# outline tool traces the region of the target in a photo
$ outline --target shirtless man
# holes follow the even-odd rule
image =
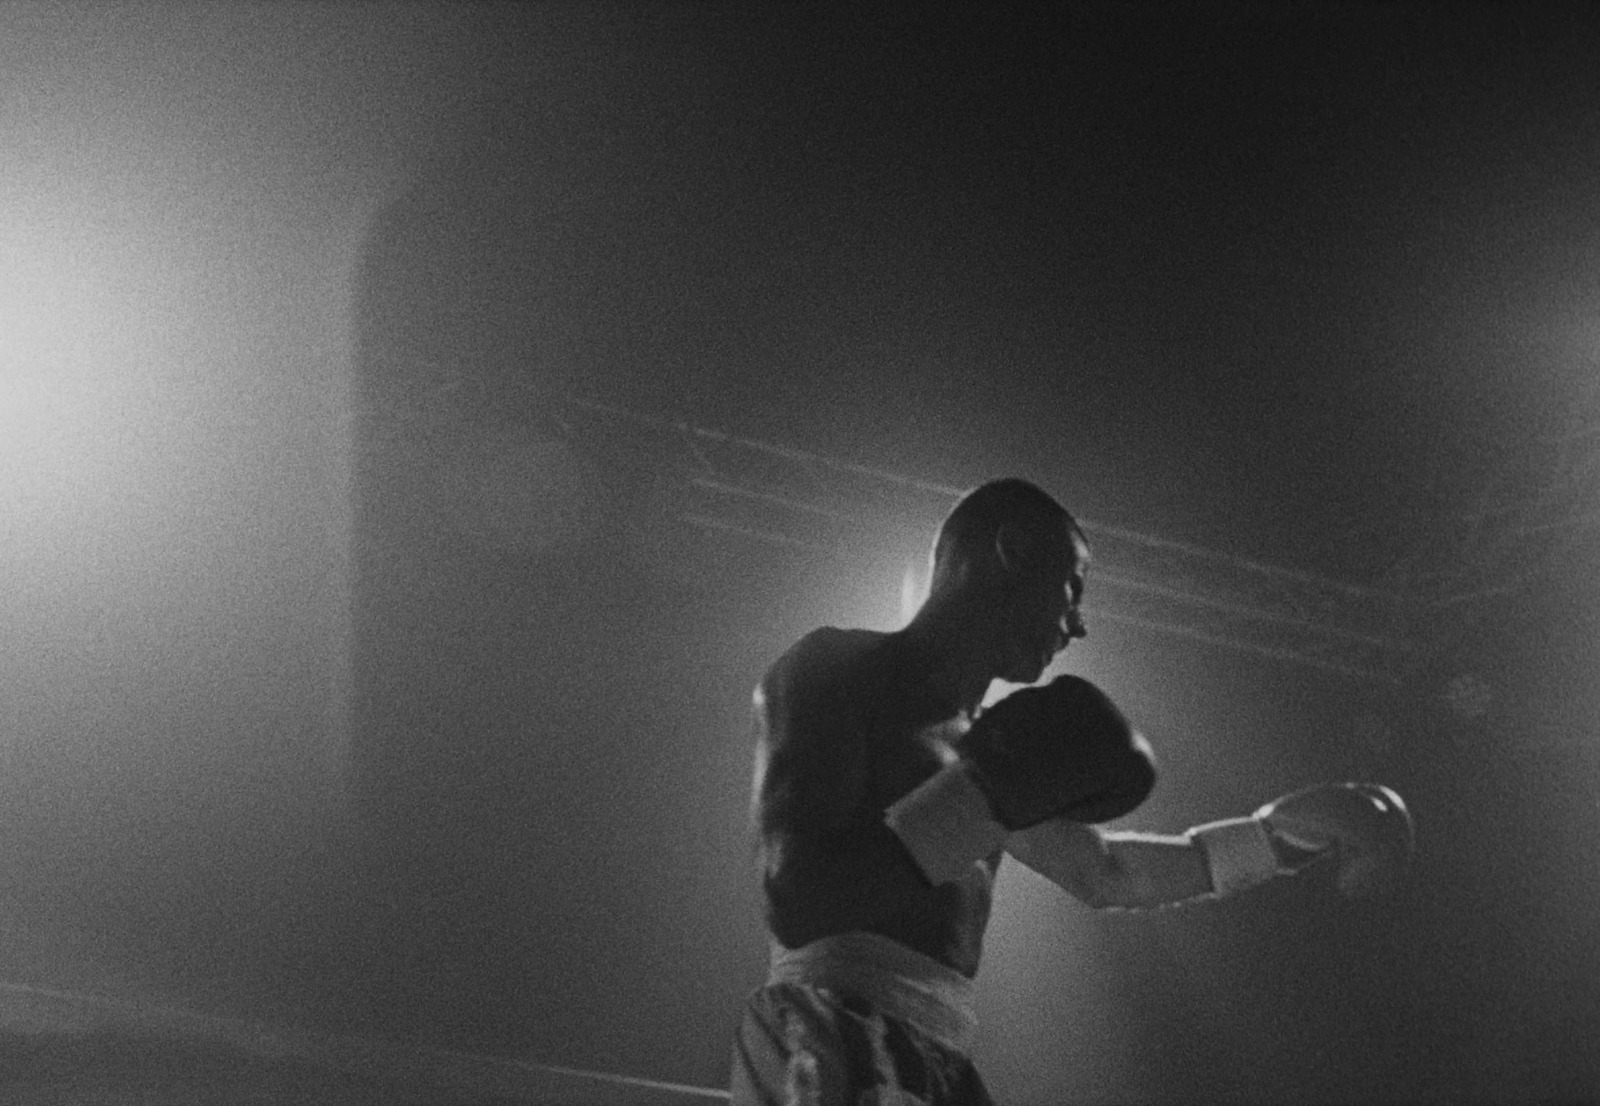
[[[963,498],[940,527],[929,598],[908,626],[894,634],[826,628],[807,635],[772,666],[755,692],[759,732],[753,800],[772,953],[768,982],[750,998],[735,1040],[731,1086],[734,1106],[983,1106],[992,1102],[969,1057],[974,1031],[972,992],[1001,856],[1008,853],[1095,908],[1144,908],[1233,894],[1327,856],[1337,858],[1340,889],[1354,895],[1373,889],[1398,870],[1411,848],[1411,823],[1399,796],[1375,785],[1323,784],[1282,798],[1254,813],[1167,836],[1096,828],[1137,808],[1155,784],[1152,749],[1098,688],[1072,675],[1017,692],[979,712],[992,680],[1034,683],[1061,650],[1086,633],[1080,610],[1090,553],[1083,532],[1064,509],[1035,485],[1015,479],[988,483]]]

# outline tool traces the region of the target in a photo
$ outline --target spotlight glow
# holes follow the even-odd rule
[[[909,623],[920,606],[923,597],[914,565],[908,564],[903,572],[900,589],[900,602],[901,624],[903,626]]]
[[[0,173],[0,318],[7,336],[0,353],[0,507],[9,523],[0,533],[0,561],[15,580],[56,574],[98,558],[98,570],[127,561],[133,530],[158,531],[157,516],[173,505],[174,455],[195,432],[185,426],[182,403],[166,398],[167,417],[151,420],[163,365],[171,361],[172,339],[160,336],[156,320],[173,319],[182,282],[172,279],[185,251],[127,209],[108,214],[51,191],[48,181],[25,181]]]

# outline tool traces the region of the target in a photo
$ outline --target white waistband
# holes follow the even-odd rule
[[[768,983],[794,983],[849,992],[871,1003],[876,1009],[909,1024],[942,1043],[961,1052],[970,1051],[976,1029],[972,981],[960,973],[892,939],[869,933],[851,933],[823,938],[793,950],[772,943]]]

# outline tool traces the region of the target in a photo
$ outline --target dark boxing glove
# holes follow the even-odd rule
[[[1104,693],[1080,677],[1062,676],[1044,687],[1021,689],[984,712],[956,746],[956,759],[887,809],[885,819],[930,881],[936,884],[961,877],[973,863],[1001,847],[1009,833],[1058,816],[1084,822],[1107,821],[1132,811],[1148,796],[1156,781],[1152,750]]]
[[[1099,687],[1077,676],[1064,675],[1044,686],[1019,690],[987,709],[956,746],[999,821],[1010,830],[1021,829],[1058,816],[1085,823],[1105,822],[1133,811],[1148,797],[1156,782],[1152,749]]]

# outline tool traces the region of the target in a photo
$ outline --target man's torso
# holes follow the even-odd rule
[[[820,935],[862,930],[891,938],[971,977],[977,969],[999,855],[977,862],[964,878],[935,887],[906,879],[909,857],[877,832],[885,809],[953,758],[952,744],[966,730],[966,717],[935,693],[933,659],[910,649],[899,635],[827,629],[809,635],[778,662],[763,683],[755,799],[766,871],[769,926],[781,941],[792,932]],[[830,889],[816,885],[831,869],[809,862],[826,849],[854,849],[852,877],[906,884],[907,893],[863,913],[859,902],[831,906]],[[800,776],[822,801],[802,804],[787,796],[786,783]]]

